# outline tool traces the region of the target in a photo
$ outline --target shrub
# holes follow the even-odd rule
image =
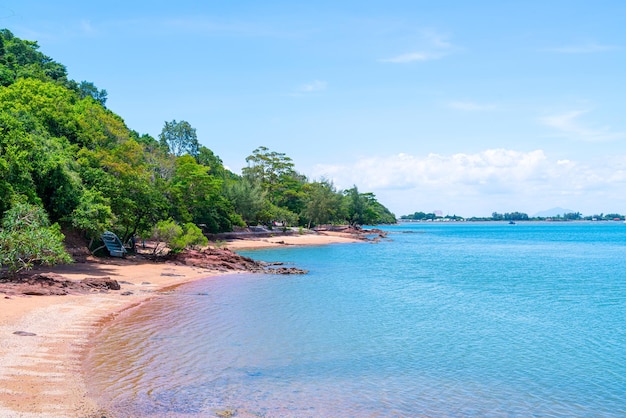
[[[154,228],[152,233],[152,237],[157,243],[153,252],[154,256],[160,254],[165,250],[165,246],[169,247],[170,252],[176,253],[180,252],[186,248],[194,248],[198,246],[207,246],[208,240],[203,234],[199,227],[192,223],[186,223],[181,227],[171,219],[158,222]]]
[[[73,260],[66,251],[63,244],[64,236],[61,232],[58,224],[50,225],[47,215],[42,207],[20,202],[15,204],[5,213],[0,232],[0,266],[7,267],[9,274],[15,274],[23,270],[31,269],[35,264],[48,265],[63,263],[69,263]]]

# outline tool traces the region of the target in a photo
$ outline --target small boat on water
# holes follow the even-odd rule
[[[517,223],[511,220],[510,222],[509,220],[509,225],[514,225]]]

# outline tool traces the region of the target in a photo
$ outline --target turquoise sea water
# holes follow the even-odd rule
[[[237,416],[288,417],[541,416],[626,417],[626,224],[612,223],[521,223],[513,225],[495,223],[413,224],[386,227],[390,239],[376,244],[365,243],[249,251],[244,254],[267,261],[284,261],[311,271],[306,276],[243,275],[219,277],[190,284],[122,314],[97,336],[87,362],[92,390],[118,417],[159,416],[201,417],[236,411]]]

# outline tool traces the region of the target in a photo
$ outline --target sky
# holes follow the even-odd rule
[[[107,107],[121,116],[130,128],[157,138],[167,120],[188,121],[196,130],[200,143],[214,151],[233,172],[240,173],[253,149],[262,146],[286,154],[309,180],[331,179],[339,190],[357,186],[361,192],[371,192],[398,216],[420,211],[472,217],[517,211],[532,214],[558,206],[587,215],[626,212],[626,51],[626,2],[620,0],[430,1],[201,1],[65,1],[0,0],[0,25],[21,38],[37,41],[41,51],[67,67],[70,79],[89,81],[108,92]]]

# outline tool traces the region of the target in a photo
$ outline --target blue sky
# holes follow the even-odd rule
[[[298,170],[312,179],[329,178],[341,189],[357,185],[361,191],[371,191],[397,215],[434,210],[467,216],[490,215],[492,211],[534,213],[556,206],[586,213],[626,212],[626,31],[624,27],[625,1],[346,1],[295,2],[291,1],[106,1],[0,1],[0,24],[21,38],[38,41],[41,51],[67,66],[71,79],[91,81],[108,92],[108,107],[123,117],[130,128],[157,137],[166,121],[185,120],[196,128],[200,142],[214,151],[230,169],[239,173],[251,151],[261,145],[292,157]]]

